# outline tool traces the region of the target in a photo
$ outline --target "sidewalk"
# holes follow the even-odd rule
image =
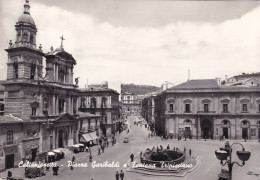
[[[54,162],[61,168],[67,167],[68,162],[66,161],[71,161],[73,156],[75,157],[75,162],[85,159],[89,158],[89,150],[88,152],[84,151],[85,152],[73,153],[71,150],[70,153],[66,153],[65,158],[62,159]],[[0,172],[0,179],[7,179],[7,174],[8,170],[10,170],[11,171],[13,176],[12,177],[24,179],[28,179],[29,178],[25,178],[25,168],[21,167],[19,167],[10,169]],[[126,132],[124,130],[122,133],[115,135],[117,143],[113,146],[112,145],[110,141],[109,143],[109,147],[105,149],[104,154],[106,151],[106,149],[109,149],[115,146],[121,138]],[[96,146],[91,147],[91,153],[93,157],[98,155],[98,149],[99,145],[94,145]],[[47,170],[46,173],[52,173],[52,168],[50,168],[48,172]],[[67,149],[66,151],[68,152]]]

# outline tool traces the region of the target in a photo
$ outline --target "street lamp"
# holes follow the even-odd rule
[[[215,153],[216,157],[222,162],[219,163],[223,166],[228,165],[228,175],[230,176],[225,178],[225,179],[230,180],[232,180],[232,169],[234,164],[236,164],[240,166],[241,167],[245,165],[245,161],[246,161],[250,158],[251,154],[251,152],[247,151],[245,151],[245,149],[241,143],[234,143],[230,146],[228,141],[227,141],[224,148],[220,148],[220,150],[216,150]],[[236,153],[238,157],[242,162],[242,164],[240,164],[237,162],[232,162],[232,147],[234,144],[238,144],[242,146],[242,151],[237,151],[237,153]],[[226,161],[224,164],[223,161]],[[222,178],[224,179],[224,177]]]

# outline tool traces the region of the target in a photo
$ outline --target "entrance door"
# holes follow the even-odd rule
[[[58,144],[59,148],[63,148],[64,147],[63,140],[64,136],[63,138],[63,130],[59,130],[59,139]]]
[[[188,137],[187,138],[191,136],[191,132],[190,127],[185,127],[184,136]]]
[[[201,134],[202,138],[209,139],[209,138],[213,138],[212,128],[212,124],[210,120],[206,119],[204,119],[201,123]]]
[[[248,128],[242,128],[242,139],[246,139],[244,138],[248,139]]]
[[[223,137],[225,137],[225,139],[228,139],[228,128],[223,128]]]
[[[5,169],[9,169],[14,167],[14,154],[9,154],[11,155],[6,155],[5,160]]]
[[[34,162],[36,157],[37,152],[37,148],[33,149],[32,150],[32,162]]]

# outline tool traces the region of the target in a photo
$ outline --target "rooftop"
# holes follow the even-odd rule
[[[201,79],[197,80],[191,80],[184,83],[178,85],[171,88],[169,88],[169,90],[173,90],[186,89],[219,89],[220,87],[215,79]]]

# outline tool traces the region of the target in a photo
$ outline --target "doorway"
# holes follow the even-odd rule
[[[37,154],[37,148],[33,149],[32,150],[32,157],[31,161],[34,162]]]
[[[58,144],[59,148],[63,148],[64,146],[64,141],[63,130],[59,130],[59,139]]]
[[[201,134],[202,138],[208,139],[212,139],[213,137],[212,128],[212,124],[210,120],[206,119],[204,119],[201,123]]]
[[[223,137],[226,139],[228,139],[228,128],[223,128]]]
[[[14,154],[8,154],[10,155],[6,155],[5,158],[5,169],[6,169],[14,168]]]
[[[242,128],[242,139],[248,139],[248,128]]]

